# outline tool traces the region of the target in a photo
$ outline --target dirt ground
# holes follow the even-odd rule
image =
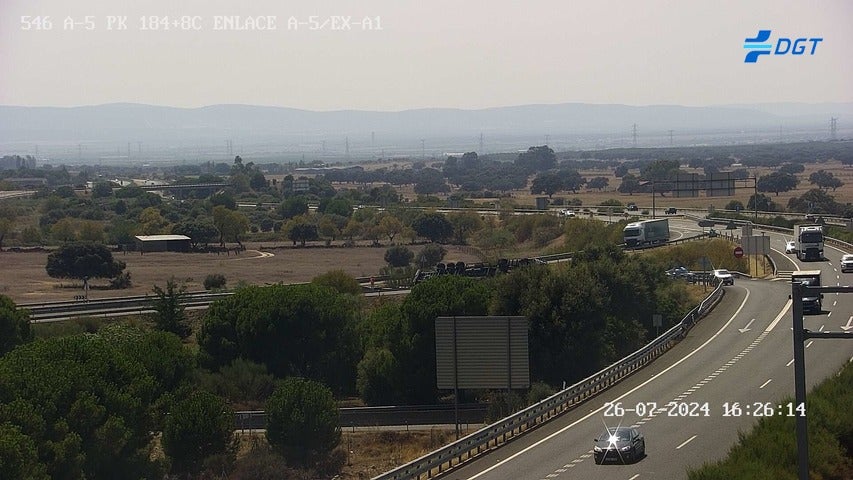
[[[91,281],[90,299],[147,294],[152,292],[154,284],[162,286],[173,276],[179,283],[185,283],[189,291],[202,291],[205,276],[215,273],[223,274],[227,280],[227,287],[231,288],[242,282],[255,285],[306,282],[319,275],[335,269],[341,269],[356,277],[376,275],[385,264],[384,255],[387,247],[356,247],[352,248],[324,247],[293,248],[288,244],[246,244],[247,250],[239,255],[221,255],[201,253],[115,253],[115,258],[126,263],[133,284],[132,288],[121,290],[101,289],[109,283],[105,278]],[[69,300],[82,293],[82,284],[75,280],[62,280],[49,277],[45,270],[48,254],[43,252],[21,253],[0,251],[0,293],[10,297],[17,303]],[[448,245],[446,260],[470,262],[480,261],[470,248]],[[423,246],[411,246],[412,251],[417,253]]]

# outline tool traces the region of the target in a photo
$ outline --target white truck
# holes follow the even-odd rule
[[[669,220],[665,218],[629,223],[623,230],[624,241],[627,247],[632,248],[668,242],[670,238],[669,225]]]
[[[803,224],[795,225],[795,245],[797,258],[802,261],[819,260],[823,260],[824,242],[823,229],[821,225]]]

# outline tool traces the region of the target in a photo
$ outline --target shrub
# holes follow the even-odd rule
[[[224,275],[217,273],[213,274],[210,274],[205,277],[203,284],[205,290],[209,290],[220,289],[225,288],[227,281],[226,277]]]
[[[316,285],[327,286],[341,293],[359,295],[363,294],[363,289],[356,279],[342,270],[332,270],[324,274],[318,276],[312,279],[311,283]]]
[[[532,384],[527,394],[527,399],[528,405],[534,404],[544,399],[549,397],[555,393],[554,389],[547,384],[542,382],[537,382]]]
[[[173,405],[165,421],[162,439],[163,449],[173,462],[173,471],[182,472],[196,472],[200,470],[205,459],[211,456],[227,453],[232,445],[234,414],[221,398],[209,392],[200,391],[192,394]]]
[[[443,246],[436,244],[428,244],[416,255],[415,260],[416,265],[422,267],[435,265],[443,260],[447,252]]]
[[[290,377],[279,383],[267,402],[265,410],[268,416],[266,435],[269,442],[273,447],[283,452],[286,459],[303,464],[315,459],[324,457],[339,444],[341,435],[338,409],[331,392],[327,387],[320,383],[300,378]]]
[[[131,272],[123,272],[114,278],[110,280],[110,289],[126,289],[132,286],[131,276]]]
[[[412,262],[414,255],[411,250],[404,246],[394,246],[388,249],[387,249],[384,257],[385,261],[392,267],[403,267],[407,266]]]
[[[268,372],[265,365],[238,358],[232,364],[222,367],[217,373],[201,373],[197,383],[203,388],[227,399],[232,403],[247,405],[251,408],[260,407],[265,400],[269,397],[275,386],[275,377]]]

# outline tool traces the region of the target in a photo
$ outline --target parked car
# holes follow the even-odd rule
[[[594,446],[593,450],[595,464],[601,464],[607,461],[613,461],[625,463],[642,459],[645,455],[645,443],[644,436],[640,433],[638,429],[629,427],[609,427],[594,440]]]
[[[849,254],[842,255],[841,264],[841,271],[844,273],[853,272],[853,255]]]
[[[786,246],[785,251],[786,254],[792,254],[796,253],[796,243],[792,240],[786,242]]]
[[[665,209],[665,214],[675,214],[677,213],[677,209],[672,207]]]
[[[574,211],[569,209],[563,209],[562,212],[563,215],[567,217],[575,217],[576,215]]]
[[[638,206],[634,203],[629,203],[626,208],[626,210],[631,211],[638,211]]]
[[[716,269],[712,271],[715,279],[716,279],[724,285],[734,285],[734,278],[732,274],[728,270],[724,269]]]

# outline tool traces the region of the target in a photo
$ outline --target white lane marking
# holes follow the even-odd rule
[[[634,480],[640,476],[640,474],[635,474],[635,475],[629,478],[628,480]]]
[[[849,318],[846,325],[840,327],[845,331],[846,331],[850,330],[853,326],[851,326],[851,323],[853,323],[853,316],[849,316],[851,317]]]
[[[832,311],[830,311],[827,315],[827,317],[830,317],[832,315]]]
[[[698,436],[696,435],[694,435],[688,439],[678,446],[676,448],[677,450],[680,449],[693,440]]]
[[[819,331],[821,331],[822,332],[825,326],[826,325],[821,325],[819,329]]]
[[[809,348],[814,342],[812,341],[814,340],[810,341],[809,342],[806,346],[805,348]]]
[[[743,287],[746,292],[746,296],[738,308],[726,323],[712,336],[692,351],[665,369],[617,398],[610,402],[614,403],[628,396],[687,360],[714,340],[735,320],[746,304],[750,296],[750,292],[748,288]],[[580,423],[597,414],[605,409],[607,405],[602,406],[563,428],[532,444],[507,458],[468,478],[467,480],[472,480],[479,477],[520,456],[570,429]]]
[[[772,381],[772,379],[768,379],[767,381],[762,384],[759,388],[760,389],[762,389]]]
[[[837,300],[835,301],[833,301],[833,306],[836,306],[837,304]]]
[[[765,330],[765,332],[769,332],[773,330],[778,322],[780,321],[782,317],[786,315],[792,304],[792,300],[790,298],[786,303],[783,309],[777,316],[774,320]]]
[[[738,330],[742,333],[744,333],[750,330],[750,328],[749,328],[755,320],[755,318],[752,318],[745,327]]]
[[[790,366],[794,361],[794,359],[791,359],[786,365],[786,367]]]

